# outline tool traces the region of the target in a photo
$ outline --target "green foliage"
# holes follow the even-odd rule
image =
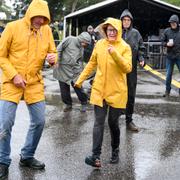
[[[11,12],[9,8],[5,3],[5,0],[0,0],[0,12],[5,12],[8,18],[10,18],[11,14]]]
[[[59,20],[66,15],[72,12],[89,6],[93,4],[95,4],[99,2],[101,2],[104,0],[46,0],[48,3],[52,19],[55,20]],[[15,0],[14,7],[15,11],[16,9],[17,15],[16,13],[16,18],[21,17],[25,12],[27,8],[27,7],[32,0]],[[162,0],[164,1],[175,5],[180,7],[180,0]],[[0,0],[0,5],[1,7],[1,3],[5,0]]]
[[[104,0],[46,0],[48,3],[51,15],[51,16],[53,20],[60,19],[64,16],[76,10],[81,9],[90,5],[103,1]],[[20,17],[24,14],[27,7],[32,0],[15,0],[14,7],[15,11],[17,12],[16,14],[16,18]]]
[[[172,4],[180,7],[180,1],[178,0],[162,0],[164,1]]]
[[[30,4],[31,0],[15,0],[14,5],[13,3],[14,9],[16,12],[16,14],[14,18],[16,19],[23,16],[25,13],[29,4]]]
[[[81,9],[85,7],[87,7],[93,4],[95,4],[104,0],[60,0],[62,1],[56,0],[47,0],[52,17],[55,21],[55,19],[60,19],[66,15],[77,10]]]

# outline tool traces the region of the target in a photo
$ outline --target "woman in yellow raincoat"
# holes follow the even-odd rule
[[[112,156],[110,160],[111,163],[117,163],[119,160],[119,154],[120,132],[118,120],[121,113],[122,109],[125,109],[127,101],[127,87],[126,74],[132,71],[132,59],[131,50],[129,46],[121,37],[122,32],[121,21],[113,18],[108,18],[101,26],[101,30],[105,34],[106,38],[99,40],[96,44],[89,62],[88,63],[78,79],[75,84],[75,86],[80,87],[85,79],[88,77],[95,68],[97,69],[96,73],[92,87],[90,101],[91,104],[94,104],[95,120],[93,131],[93,141],[92,156],[88,156],[85,160],[86,164],[97,167],[101,167],[100,159],[101,149],[103,138],[104,126],[105,118],[108,111],[108,123],[110,128],[111,136]]]
[[[56,50],[51,30],[48,24],[50,20],[50,16],[47,2],[40,0],[33,0],[23,18],[13,22],[8,23],[0,39],[0,67],[3,73],[2,78],[2,83],[0,97],[0,170],[0,178],[1,178],[7,175],[9,166],[11,161],[10,157],[10,146],[11,132],[15,119],[16,109],[18,104],[21,99],[24,99],[28,107],[31,122],[24,146],[21,151],[20,165],[38,169],[44,168],[44,164],[34,158],[35,151],[39,142],[43,129],[45,121],[45,105],[44,86],[41,71],[45,58],[51,64],[55,64],[57,57]]]

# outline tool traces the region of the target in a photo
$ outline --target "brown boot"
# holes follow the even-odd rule
[[[126,124],[126,128],[131,131],[138,132],[139,132],[139,128],[132,122]]]

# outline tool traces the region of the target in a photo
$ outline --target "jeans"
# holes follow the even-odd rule
[[[66,83],[59,81],[60,88],[62,101],[66,104],[68,105],[72,105],[72,101],[70,89],[70,85],[69,85]],[[74,83],[72,82],[71,82],[72,87],[73,87],[76,94],[77,94],[78,98],[82,105],[88,104],[87,103],[87,96],[84,92],[83,88],[80,88],[74,87]]]
[[[46,102],[43,101],[35,103],[28,105],[27,106],[29,111],[30,117],[30,124],[26,139],[24,146],[21,150],[21,157],[24,159],[33,157],[38,144],[44,127],[45,121],[45,103]],[[11,149],[10,145],[12,126],[14,125],[17,107],[16,103],[4,100],[0,100],[0,163],[8,165],[10,165],[11,161],[10,156]]]
[[[166,92],[169,93],[170,93],[171,89],[172,73],[173,75],[174,65],[176,64],[178,68],[178,69],[180,73],[180,58],[177,58],[173,59],[167,58],[166,63]]]
[[[94,108],[95,116],[95,120],[93,130],[93,146],[92,150],[94,158],[95,157],[99,157],[101,153],[102,141],[103,143],[104,125],[105,122],[107,111],[108,113],[108,124],[110,129],[111,137],[111,144],[112,150],[119,148],[120,140],[120,136],[119,121],[119,117],[121,113],[121,109],[112,107],[107,105],[105,101],[103,104],[103,107],[100,107],[95,105]],[[108,107],[109,109],[109,113],[108,111]]]

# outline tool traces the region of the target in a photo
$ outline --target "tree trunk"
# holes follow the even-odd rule
[[[78,0],[74,0],[74,3],[73,1],[71,12],[74,12],[76,10],[76,6],[78,2]]]

